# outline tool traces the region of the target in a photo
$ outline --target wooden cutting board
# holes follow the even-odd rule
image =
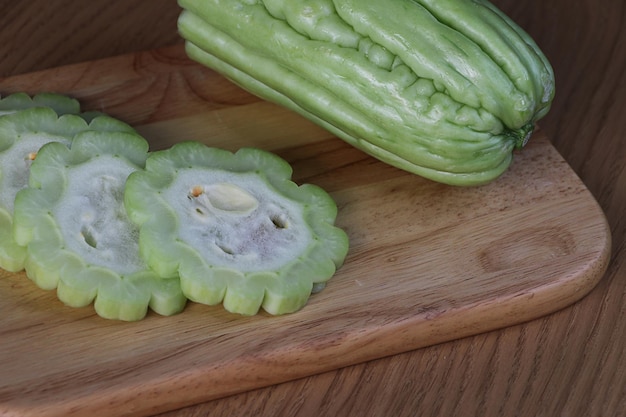
[[[267,148],[292,163],[296,182],[321,185],[336,199],[339,209],[337,224],[347,231],[352,245],[345,264],[321,293],[314,295],[304,309],[291,315],[242,317],[227,313],[221,308],[189,304],[184,312],[172,317],[149,316],[141,322],[125,323],[100,319],[91,308],[73,309],[62,306],[53,293],[40,290],[22,274],[0,273],[0,414],[12,416],[147,415],[511,325],[548,314],[576,302],[593,288],[606,270],[610,252],[610,235],[606,220],[596,201],[541,131],[535,133],[528,146],[518,153],[507,174],[489,185],[473,188],[457,188],[434,183],[378,162],[294,114],[249,95],[216,74],[188,60],[180,46],[75,65],[0,80],[0,93],[55,91],[78,97],[84,108],[104,111],[136,126],[156,150],[183,140],[196,140],[232,150],[245,146]]]

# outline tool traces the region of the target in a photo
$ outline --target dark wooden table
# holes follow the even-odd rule
[[[552,112],[539,123],[556,147],[598,200],[610,223],[613,241],[612,259],[606,275],[589,295],[570,307],[543,318],[520,325],[422,349],[198,405],[164,414],[171,417],[212,416],[487,416],[606,417],[626,415],[626,35],[626,4],[623,0],[539,1],[494,0],[535,38],[553,64],[557,80],[557,93]],[[173,0],[32,0],[20,2],[0,0],[0,77],[125,53],[161,47],[181,42],[176,31],[177,3]]]

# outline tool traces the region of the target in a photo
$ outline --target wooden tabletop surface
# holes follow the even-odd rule
[[[167,417],[220,416],[477,416],[622,417],[626,409],[626,148],[626,6],[622,0],[581,0],[574,5],[563,0],[541,1],[498,0],[493,2],[510,15],[534,37],[556,69],[557,91],[553,109],[539,125],[599,202],[610,224],[613,242],[612,258],[605,276],[591,293],[575,304],[548,316],[520,325],[369,362],[165,413]],[[0,1],[0,77],[180,43],[175,24],[179,9],[174,0],[93,0],[86,2],[67,0],[31,0],[27,2]]]

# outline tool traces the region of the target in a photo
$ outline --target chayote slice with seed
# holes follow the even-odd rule
[[[105,131],[135,131],[132,127],[116,119],[103,115],[90,115],[88,119],[82,115],[69,114],[59,115],[56,110],[49,107],[32,107],[22,110],[18,110],[0,117],[0,268],[13,272],[17,272],[23,269],[26,252],[24,247],[17,245],[12,236],[12,221],[14,200],[17,192],[27,186],[31,164],[37,155],[38,150],[45,144],[51,142],[57,142],[69,146],[74,136],[81,132],[90,130]]]
[[[142,319],[150,308],[161,315],[170,315],[180,312],[187,302],[180,289],[178,279],[163,279],[148,268],[139,255],[138,230],[129,219],[124,207],[123,196],[126,179],[130,173],[143,169],[148,153],[148,142],[136,133],[87,130],[77,134],[69,147],[58,142],[48,143],[41,148],[30,170],[29,186],[19,191],[15,197],[14,218],[14,236],[17,243],[26,247],[25,273],[42,289],[56,289],[58,298],[71,307],[83,307],[93,302],[97,314],[105,318],[132,321]]]
[[[235,153],[194,142],[184,142],[149,155],[145,170],[132,173],[128,179],[125,194],[125,204],[130,217],[140,228],[139,244],[142,256],[150,267],[163,277],[179,276],[183,293],[192,301],[212,305],[222,303],[226,310],[244,315],[255,315],[261,308],[274,315],[297,311],[306,304],[314,288],[322,287],[343,263],[348,250],[347,234],[335,225],[337,206],[329,194],[319,187],[311,184],[298,185],[291,180],[292,168],[287,162],[272,153],[258,149],[244,148]]]

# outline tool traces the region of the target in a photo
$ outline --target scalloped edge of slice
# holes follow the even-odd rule
[[[5,98],[6,102],[10,101],[13,108],[18,108],[20,103],[24,103],[24,109],[0,116],[0,154],[7,151],[26,136],[30,135],[49,136],[49,142],[60,142],[69,146],[74,136],[80,132],[92,130],[114,132],[134,132],[133,128],[126,123],[101,113],[92,113],[87,117],[83,114],[60,114],[58,109],[42,106],[44,104],[54,104],[55,100],[65,103],[64,96],[44,94],[38,95],[32,100],[29,95],[17,93]],[[18,272],[24,269],[24,264],[26,256],[25,248],[13,239],[13,208],[0,203],[0,267],[10,272]],[[2,184],[5,166],[0,166],[0,188]],[[75,101],[68,98],[65,107],[71,107]],[[34,149],[32,159],[36,154],[37,149]],[[36,106],[27,106],[35,102]],[[24,178],[25,184],[29,178]]]
[[[298,185],[291,180],[292,167],[277,155],[259,149],[243,148],[234,153],[195,142],[183,142],[164,150],[155,152],[147,159],[145,170],[132,173],[128,178],[125,194],[125,204],[130,217],[140,228],[139,244],[142,256],[150,267],[164,277],[179,276],[183,293],[192,301],[209,305],[222,304],[227,311],[244,315],[255,315],[261,308],[273,316],[295,312],[306,304],[314,288],[318,289],[335,274],[347,255],[349,244],[347,233],[334,225],[338,207],[331,196],[319,187],[311,184]],[[232,174],[241,173],[254,174],[268,185],[268,189],[302,207],[304,221],[309,231],[310,240],[299,254],[284,260],[279,268],[272,270],[239,270],[236,265],[216,265],[207,261],[196,247],[180,238],[178,214],[164,198],[163,191],[171,185],[180,169],[217,170]]]
[[[70,307],[85,307],[92,303],[97,314],[102,318],[129,321],[142,320],[150,309],[161,315],[173,315],[183,310],[187,301],[181,290],[178,279],[163,279],[147,267],[124,275],[104,266],[86,263],[84,256],[70,249],[52,209],[64,198],[69,167],[81,165],[104,156],[124,159],[125,163],[141,170],[148,155],[148,142],[137,133],[128,132],[85,131],[76,135],[70,148],[59,143],[52,142],[43,146],[31,168],[30,186],[18,192],[15,199],[14,222],[14,236],[17,242],[26,247],[25,267],[27,276],[43,289],[56,290],[57,298]]]
[[[0,116],[11,114],[18,111],[30,108],[42,107],[51,108],[59,115],[66,114],[78,114],[81,108],[79,101],[66,95],[52,92],[43,92],[32,96],[24,92],[16,92],[0,98]]]

